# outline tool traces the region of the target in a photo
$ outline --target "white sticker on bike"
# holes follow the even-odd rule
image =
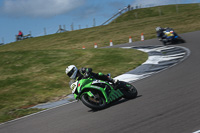
[[[92,82],[92,84],[103,83],[107,83],[105,82],[100,80],[96,80]]]
[[[74,82],[70,87],[72,90],[72,94],[74,94],[76,90],[78,85],[78,81]]]

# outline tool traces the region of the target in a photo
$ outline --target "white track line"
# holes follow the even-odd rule
[[[200,130],[196,131],[192,133],[200,133]]]

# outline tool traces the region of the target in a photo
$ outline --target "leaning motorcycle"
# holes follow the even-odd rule
[[[165,34],[163,38],[160,40],[162,41],[164,45],[171,44],[181,43],[185,43],[185,41],[172,30],[168,31],[164,31],[164,35]]]
[[[99,80],[96,79],[92,77],[87,77],[89,78],[78,80],[80,81],[70,81],[70,87],[72,90],[73,95],[74,93],[74,98],[78,100],[81,100],[83,104],[90,108],[94,110],[98,110],[103,109],[107,107],[112,103],[121,99],[121,98],[130,99],[136,98],[138,93],[136,89],[133,85],[123,81],[118,81],[117,84],[114,84],[110,82]]]

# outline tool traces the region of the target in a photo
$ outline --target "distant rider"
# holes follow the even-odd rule
[[[23,36],[22,30],[21,32],[20,30],[17,36],[17,40],[21,40]]]
[[[166,27],[167,28],[157,27],[156,30],[157,36],[159,39],[160,40],[167,38],[169,37],[167,36],[177,36],[177,35],[172,28]]]
[[[77,81],[78,80],[84,79],[89,77],[91,76],[95,78],[96,79],[106,81],[111,82],[115,84],[119,81],[115,79],[112,79],[112,78],[108,76],[103,74],[104,73],[94,73],[92,72],[92,68],[82,68],[78,70],[76,66],[75,65],[71,65],[67,67],[66,70],[66,74],[72,79]]]
[[[165,34],[164,32],[166,29],[161,27],[157,27],[156,29],[157,37],[160,39],[158,40],[162,40],[164,38]]]

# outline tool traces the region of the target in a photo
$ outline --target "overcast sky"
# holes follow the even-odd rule
[[[165,5],[170,4],[195,3],[200,3],[200,0],[0,0],[0,44],[3,40],[5,44],[7,43],[15,41],[15,36],[20,29],[24,34],[28,34],[31,30],[32,36],[40,36],[44,35],[44,27],[48,35],[54,33],[58,30],[58,25],[65,25],[67,30],[71,30],[70,24],[74,23],[74,29],[79,29],[79,25],[81,28],[92,27],[93,25],[93,20],[95,17],[96,25],[100,25],[121,9],[130,4],[134,6],[136,5],[149,6]]]

